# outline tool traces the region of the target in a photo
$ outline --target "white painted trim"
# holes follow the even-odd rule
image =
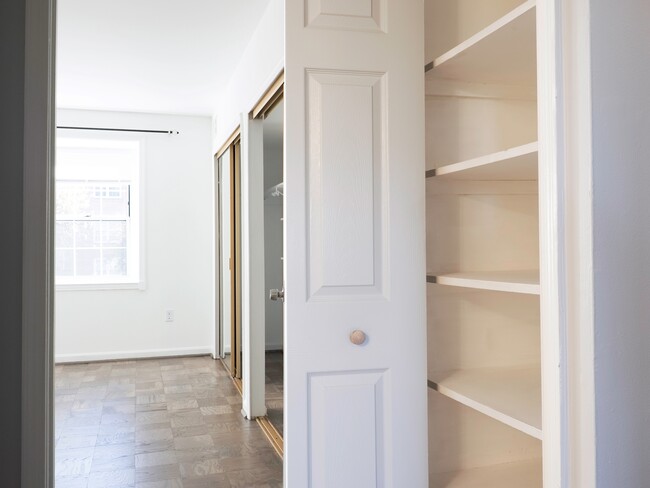
[[[589,30],[589,0],[538,0],[537,7],[538,55],[540,227],[542,350],[544,488],[595,487],[595,401],[593,347],[593,295],[591,201],[591,122]]]
[[[568,451],[570,471],[567,487],[597,487],[596,470],[596,415],[595,411],[596,391],[595,387],[593,237],[592,119],[590,24],[590,0],[563,0],[563,49],[564,91],[563,117],[565,141],[564,152],[566,174],[565,187],[566,262],[567,282],[566,298],[568,331],[567,378],[569,394],[568,409]]]
[[[562,79],[561,6],[557,0],[541,0],[537,6],[538,123],[539,143],[538,159],[539,165],[540,264],[540,299],[542,375],[543,453],[543,476],[545,488],[568,488],[567,414],[566,410],[568,391],[566,381],[567,329],[566,306],[564,228],[564,181],[565,163],[563,151],[564,142],[562,116],[563,90]]]
[[[21,487],[26,488],[54,488],[53,365],[53,330],[54,272],[53,254],[54,214],[54,180],[53,167],[54,145],[55,44],[56,8],[55,0],[26,0],[24,123],[23,249],[22,388],[21,463]]]
[[[248,114],[241,114],[241,206],[242,302],[242,354],[243,358],[242,373],[242,412],[246,418],[252,419],[266,415],[265,394],[265,338],[266,332],[265,305],[264,226],[264,192],[263,139],[263,120],[250,120]]]
[[[158,349],[144,350],[122,351],[114,351],[94,353],[78,354],[57,354],[55,360],[57,364],[85,362],[120,360],[125,360],[187,356],[213,355],[213,348],[208,345],[203,347],[193,347],[170,349]]]

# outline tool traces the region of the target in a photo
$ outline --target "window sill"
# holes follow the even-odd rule
[[[137,283],[98,283],[76,284],[71,283],[69,284],[55,284],[55,291],[92,291],[115,290],[138,290],[142,291],[145,290],[145,286],[143,282]]]

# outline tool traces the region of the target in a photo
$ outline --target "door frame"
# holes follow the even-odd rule
[[[54,488],[54,321],[53,314],[54,292],[54,210],[55,82],[56,0],[25,0],[25,52],[23,187],[23,306],[22,328],[21,461],[21,487],[26,488]]]
[[[548,399],[544,406],[545,418],[553,424],[546,439],[565,447],[554,454],[549,441],[545,454],[551,456],[558,468],[546,464],[545,471],[559,486],[568,487],[569,461],[581,463],[571,471],[579,479],[590,480],[595,476],[593,325],[593,287],[589,281],[590,269],[589,254],[580,260],[571,259],[576,249],[591,249],[591,218],[585,210],[591,206],[591,197],[580,177],[590,179],[591,169],[589,112],[590,108],[588,71],[590,50],[587,0],[553,0],[537,0],[538,29],[546,42],[540,43],[538,54],[545,77],[539,88],[541,97],[547,102],[543,109],[541,129],[549,138],[548,144],[540,146],[541,179],[545,192],[541,199],[543,252],[549,265],[542,272],[542,288],[550,300],[542,305],[542,313],[558,327],[544,336],[543,341],[555,341],[557,363],[545,371],[544,392]],[[23,488],[52,488],[54,475],[53,386],[53,308],[54,286],[53,253],[53,157],[54,153],[56,0],[24,0],[26,5],[24,154],[23,271],[21,471]],[[567,224],[574,222],[578,215],[582,227],[576,232],[567,232]],[[575,277],[588,277],[587,282],[574,283]],[[564,194],[577,188],[569,200]],[[572,332],[566,326],[571,317]],[[576,168],[568,167],[571,160]]]
[[[271,111],[284,101],[284,70],[282,70],[277,77],[269,86],[249,114],[249,119],[254,120],[263,121]],[[266,415],[255,418],[267,437],[277,454],[283,458],[284,450],[283,436],[271,422]],[[265,382],[257,385],[251,385],[256,391],[252,392],[252,396],[261,399],[262,404],[266,407],[266,397]],[[258,374],[265,379],[266,375],[266,362],[264,357],[263,361],[255,363],[258,368]],[[259,331],[265,333],[266,329],[266,324],[264,324],[264,329]],[[246,343],[244,347],[251,348],[250,343]],[[283,313],[283,334],[285,325]],[[284,152],[283,154],[283,167],[284,165]],[[265,293],[269,291],[264,288]],[[266,348],[264,348],[264,355],[266,352]]]
[[[231,242],[231,257],[230,261],[231,281],[231,374],[241,390],[243,377],[242,316],[242,252],[243,248],[242,241],[242,196],[241,173],[241,152],[242,146],[241,137],[237,136],[230,147],[230,160],[231,178],[230,182],[231,226],[230,238]]]
[[[242,114],[242,136],[244,150],[242,168],[244,174],[242,197],[246,206],[243,229],[245,234],[242,239],[242,254],[246,261],[245,282],[243,286],[244,300],[248,303],[244,311],[243,336],[245,381],[243,410],[246,417],[252,419],[262,419],[266,417],[265,373],[266,331],[266,289],[264,260],[265,252],[264,233],[259,234],[259,229],[264,229],[264,172],[263,119],[283,98],[284,90],[284,70],[282,70],[262,95],[249,114]],[[271,440],[274,447],[277,442],[277,431]]]
[[[540,310],[543,327],[541,336],[542,350],[546,357],[542,365],[542,412],[544,425],[543,450],[543,473],[545,485],[562,487],[579,486],[596,486],[596,392],[595,388],[593,252],[591,120],[590,11],[589,0],[537,0],[538,103],[540,216],[540,279],[541,293]]]
[[[222,228],[222,181],[223,177],[222,164],[222,154],[218,157],[216,153],[213,159],[214,163],[214,194],[215,200],[214,204],[215,218],[214,240],[215,260],[215,292],[216,296],[215,305],[215,339],[213,359],[223,360],[225,356],[224,339],[223,329],[224,325],[223,302],[223,291],[222,286],[225,270],[223,264],[223,248],[222,241],[223,237]]]

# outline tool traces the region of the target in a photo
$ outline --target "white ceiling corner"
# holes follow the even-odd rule
[[[225,88],[267,5],[270,0],[58,0],[57,65],[57,106],[63,108],[177,114],[210,115],[214,113],[220,92]]]

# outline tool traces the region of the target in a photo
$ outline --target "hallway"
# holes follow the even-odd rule
[[[221,363],[208,357],[195,357],[62,365],[55,366],[55,392],[56,488],[198,488],[243,487],[274,488],[282,486],[282,462],[273,450],[257,423],[248,421],[241,416],[241,399]]]

